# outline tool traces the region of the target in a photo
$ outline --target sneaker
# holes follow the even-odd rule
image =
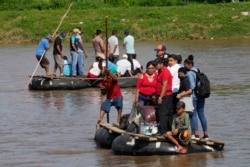
[[[56,73],[53,73],[53,76],[56,76]]]
[[[63,73],[59,75],[61,76],[61,77],[65,75]]]
[[[209,140],[209,136],[205,136],[205,134],[202,138],[202,139],[207,140]]]
[[[191,136],[191,139],[195,139],[195,135],[193,133]]]
[[[199,138],[200,140],[199,135],[196,135],[192,134],[191,137],[192,139],[199,140]]]

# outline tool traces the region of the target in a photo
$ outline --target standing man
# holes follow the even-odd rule
[[[74,30],[73,28],[73,33],[71,37],[70,38],[70,51],[72,59],[72,76],[77,76],[77,72],[76,68],[78,61],[78,52],[79,54],[78,46],[78,42],[76,38],[77,34],[81,34],[80,33],[79,29],[75,28]]]
[[[173,78],[172,81],[172,85],[173,101],[173,112],[176,113],[176,105],[179,100],[180,99],[176,98],[177,95],[179,91],[180,85],[180,80],[178,75],[178,71],[180,67],[180,65],[178,63],[178,57],[174,54],[170,54],[168,57],[168,67],[167,67],[168,69],[171,73]]]
[[[49,33],[47,36],[48,37],[42,38],[37,47],[36,52],[36,57],[38,61],[40,61],[40,63],[41,67],[45,69],[46,75],[47,76],[51,76],[50,72],[49,71],[49,63],[50,65],[49,61],[45,55],[47,50],[50,48],[50,43],[52,43],[52,37]],[[41,61],[39,60],[41,59]]]
[[[80,32],[80,33],[76,35],[76,38],[78,46],[78,49],[79,53],[78,51],[77,67],[77,71],[79,76],[83,76],[84,74],[83,68],[84,66],[84,58],[87,58],[88,57],[85,51],[83,43],[83,32],[81,32],[81,28],[77,27],[77,28]]]
[[[126,51],[126,53],[128,56],[128,60],[131,64],[131,69],[134,69],[133,64],[133,59],[132,57],[134,53],[135,55],[134,41],[134,37],[131,35],[130,34],[129,30],[125,30],[125,37],[123,43],[123,47]]]
[[[53,76],[56,76],[56,72],[57,68],[59,68],[60,74],[60,76],[63,76],[63,72],[64,60],[64,54],[62,52],[62,38],[63,40],[66,36],[66,33],[65,32],[61,32],[59,36],[58,35],[54,42],[53,54],[54,60],[54,71]]]
[[[158,45],[156,49],[154,49],[156,52],[156,57],[159,57],[164,58],[164,64],[167,68],[168,64],[168,54],[166,52],[167,49],[165,45],[159,44],[161,45]]]
[[[102,38],[102,34],[101,30],[96,30],[96,35],[94,39],[92,41],[95,52],[96,58],[99,52],[99,54],[101,54],[105,55],[106,53],[106,51],[104,43]]]
[[[164,59],[162,58],[156,58],[155,63],[156,63],[156,67],[158,71],[156,85],[156,96],[158,97],[157,102],[157,104],[156,117],[159,124],[159,134],[161,134],[161,135],[167,132],[167,131],[171,131],[172,119],[173,119],[172,108],[172,76],[170,72],[164,65]]]
[[[167,49],[165,45],[159,44],[161,45],[158,45],[156,49],[154,49],[156,52],[156,57],[160,57],[167,58],[168,56],[166,52]]]
[[[117,35],[117,30],[113,30],[112,32],[112,36],[110,36],[109,40],[108,38],[109,53],[110,51],[109,55],[109,59],[112,63],[116,63],[119,59],[119,45]]]

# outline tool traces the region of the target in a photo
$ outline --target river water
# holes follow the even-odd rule
[[[190,167],[194,166],[198,167],[207,166],[213,167],[218,166],[222,167],[249,166],[250,162],[250,125],[249,121],[250,115],[249,109],[250,95],[250,70],[249,66],[250,58],[250,39],[235,39],[233,40],[170,41],[164,42],[167,46],[169,53],[180,53],[184,60],[190,54],[194,55],[195,65],[208,75],[212,85],[212,92],[211,97],[206,100],[205,112],[208,120],[209,135],[211,139],[222,141],[226,143],[224,151],[220,152],[170,156],[147,156],[149,157],[121,156],[113,155],[111,150],[97,148],[93,139],[95,134],[96,122],[98,117],[100,104],[103,99],[98,89],[88,89],[73,91],[23,91],[28,81],[28,75],[31,75],[36,67],[37,61],[34,55],[36,45],[24,45],[0,46],[1,67],[0,74],[1,78],[0,89],[0,166],[16,167],[78,167],[83,166],[96,167],[123,166],[121,167],[183,166]],[[160,43],[136,43],[136,51],[138,56],[138,60],[145,66],[147,61],[153,59],[155,54],[153,49]],[[134,89],[122,89],[124,100],[124,109],[123,113],[129,113],[134,97]],[[85,47],[90,56],[86,61],[85,72],[94,59],[92,46],[88,43]],[[111,122],[115,122],[116,116],[116,112],[113,107],[110,114]],[[51,62],[51,72],[53,63],[52,56],[52,48],[47,55]],[[35,75],[44,75],[44,70],[39,67]],[[65,53],[69,56],[68,45],[65,42]],[[120,49],[120,53],[124,53],[124,49]],[[201,128],[199,133],[202,135]]]

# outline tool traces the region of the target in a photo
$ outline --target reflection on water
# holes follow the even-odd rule
[[[250,135],[246,132],[250,132],[249,123],[249,119],[250,113],[248,109],[250,98],[250,89],[249,78],[250,68],[248,68],[250,48],[250,43],[246,38],[245,40],[193,41],[176,41],[166,42],[169,53],[178,53],[182,54],[184,60],[189,54],[193,54],[195,59],[195,65],[205,72],[211,81],[212,89],[212,93],[210,98],[206,100],[205,113],[206,111],[209,127],[209,132],[210,138],[227,142],[226,143],[224,152],[194,154],[174,156],[151,156],[147,157],[121,156],[113,155],[111,150],[97,148],[93,139],[96,127],[95,126],[99,113],[100,105],[104,97],[101,97],[99,89],[88,89],[72,91],[30,91],[24,92],[23,90],[28,80],[28,75],[31,75],[36,65],[37,61],[34,56],[35,46],[0,46],[2,62],[0,61],[1,70],[0,71],[1,80],[0,85],[0,104],[1,108],[0,115],[1,120],[0,123],[0,166],[16,166],[20,167],[49,166],[57,167],[66,166],[99,166],[103,167],[112,166],[132,167],[137,166],[149,167],[154,166],[185,166],[189,167],[194,166],[248,166],[249,162],[250,149],[249,144]],[[154,59],[154,49],[159,43],[141,43],[136,45],[136,49],[139,61],[145,66],[148,60]],[[124,109],[123,113],[129,113],[134,99],[134,89],[123,89],[122,91],[124,98]],[[110,115],[111,123],[116,120],[116,110],[112,107]],[[85,72],[94,59],[91,56],[86,61]],[[94,55],[92,47],[90,44],[86,46],[89,55]],[[39,67],[36,73],[38,75],[44,74],[44,70]],[[51,51],[46,55],[53,64]],[[11,61],[15,65],[8,65]],[[121,49],[121,53],[125,52]]]

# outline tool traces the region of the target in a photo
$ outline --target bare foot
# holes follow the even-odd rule
[[[180,153],[184,153],[183,154],[187,153],[187,148],[182,148],[184,149],[180,150]]]
[[[177,148],[176,152],[178,153],[182,153],[181,152],[183,149],[184,148],[180,146],[178,147]]]
[[[101,119],[98,119],[97,123],[99,124],[103,122]]]

